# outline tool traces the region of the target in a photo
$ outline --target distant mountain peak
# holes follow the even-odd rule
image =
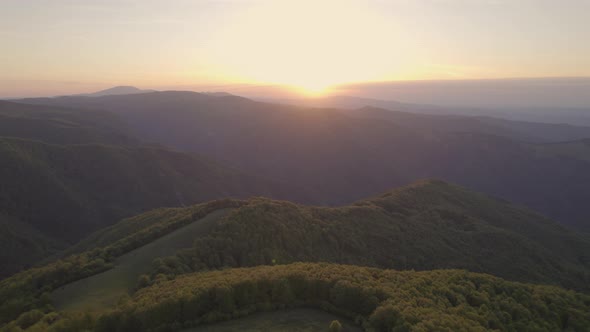
[[[136,87],[132,86],[116,86],[114,87],[87,94],[80,94],[76,96],[82,96],[95,97],[113,95],[118,95],[137,94],[154,92],[155,90],[144,89],[140,89]]]
[[[235,96],[235,95],[225,92],[219,91],[221,92],[213,91],[208,91],[206,92],[202,92],[200,93],[205,94],[211,96],[220,97],[224,97]]]

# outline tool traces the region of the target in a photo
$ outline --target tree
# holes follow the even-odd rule
[[[342,327],[341,323],[337,320],[333,320],[330,325],[329,327],[329,331],[332,332],[340,332],[342,331]]]

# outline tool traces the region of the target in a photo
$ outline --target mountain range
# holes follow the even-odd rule
[[[77,96],[96,97],[114,95],[123,95],[138,94],[154,92],[155,90],[144,89],[140,89],[133,86],[117,86],[110,88],[91,93],[74,95]]]
[[[585,206],[590,196],[590,127],[528,122],[481,116],[422,114],[369,106],[345,108],[260,102],[221,92],[147,91],[121,86],[94,95],[0,101],[0,279],[0,331],[199,331],[216,325],[206,325],[271,310],[307,308],[313,317],[320,310],[368,331],[455,330],[499,330],[582,331],[590,325],[590,259],[589,214]]]
[[[486,192],[529,207],[565,224],[587,230],[590,216],[585,206],[590,194],[586,189],[590,183],[589,165],[583,154],[556,154],[560,145],[567,146],[590,135],[590,129],[585,127],[512,121],[483,117],[426,115],[367,108],[349,110],[301,107],[258,102],[236,96],[219,96],[177,91],[89,98],[70,97],[26,99],[21,102],[108,112],[118,115],[142,141],[156,143],[215,159],[251,174],[265,177],[275,181],[306,188],[313,192],[316,204],[342,204],[423,178],[438,178],[459,184],[471,189]]]
[[[557,124],[567,124],[575,126],[590,126],[590,108],[579,106],[575,107],[569,106],[536,106],[532,107],[480,106],[457,106],[413,103],[379,99],[367,98],[343,95],[334,95],[332,96],[283,99],[277,99],[255,98],[262,101],[267,102],[312,107],[352,109],[367,107],[381,108],[394,111],[421,114],[442,115],[450,115],[500,118],[513,121],[531,122]]]

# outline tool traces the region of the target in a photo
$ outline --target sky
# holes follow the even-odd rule
[[[375,0],[371,1],[339,0],[162,0],[0,0],[0,96],[26,96],[86,92],[117,85],[133,85],[143,88],[168,89],[222,87],[232,85],[284,86],[308,95],[327,93],[333,86],[366,82],[421,80],[455,80],[524,77],[590,77],[590,0]]]

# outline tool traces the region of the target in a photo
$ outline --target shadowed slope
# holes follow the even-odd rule
[[[257,174],[277,181],[307,188],[316,194],[315,204],[346,204],[372,194],[428,177],[439,178],[525,205],[565,224],[583,229],[589,227],[590,214],[585,204],[590,198],[590,181],[589,162],[560,155],[539,154],[536,149],[525,141],[551,141],[590,135],[588,129],[568,126],[517,122],[479,117],[418,115],[370,108],[354,111],[300,107],[262,103],[234,96],[215,96],[190,92],[168,91],[136,95],[77,98],[28,99],[23,102],[50,104],[109,111],[121,116],[144,140],[160,143],[222,160],[250,174]]]
[[[290,198],[301,201],[306,199],[304,194],[278,183],[255,176],[251,176],[203,158],[158,147],[113,146],[93,144],[75,145],[57,145],[11,138],[0,138],[0,213],[10,217],[13,221],[5,234],[7,242],[19,242],[21,247],[28,244],[33,252],[46,246],[36,246],[34,239],[37,233],[63,243],[74,243],[97,229],[111,225],[121,218],[162,206],[182,206],[225,197],[247,197],[255,195]],[[0,277],[19,271],[19,267],[29,266],[40,258],[51,255],[56,250],[47,250],[47,252],[12,257],[8,260],[0,260],[3,267]],[[19,228],[35,229],[35,232],[21,232]],[[28,233],[30,239],[20,242],[19,238],[26,238]],[[12,227],[20,222],[24,225]]]
[[[131,129],[117,116],[109,112],[86,110],[40,105],[33,105],[10,102],[0,100],[0,136],[37,140],[48,143],[65,144],[83,144],[88,143],[121,144],[126,145],[137,144],[137,140],[130,133]]]

